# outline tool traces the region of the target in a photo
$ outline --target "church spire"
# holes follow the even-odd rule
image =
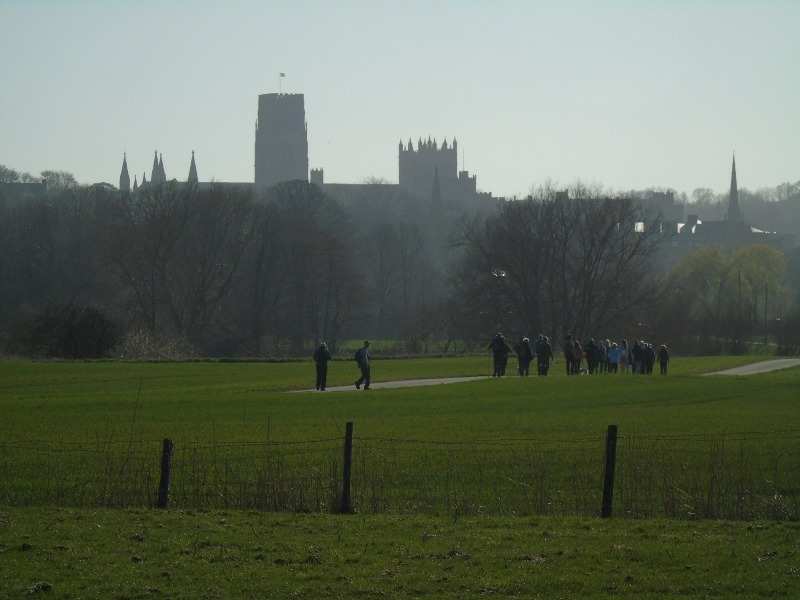
[[[192,151],[192,155],[188,179],[188,183],[193,184],[197,183],[198,179],[195,161],[194,155],[194,151]]]
[[[123,163],[120,176],[119,184],[119,188],[121,192],[130,192],[131,188],[129,175],[126,158],[126,153],[124,153]]]
[[[160,172],[158,158],[158,153],[156,150],[154,153],[154,159],[153,166],[151,172],[151,181],[150,179],[152,185],[156,185],[159,181],[159,176]]]
[[[727,216],[727,221],[741,221],[741,215],[739,203],[735,162],[735,153],[733,157],[729,202]]]
[[[162,183],[166,183],[166,176],[164,168],[163,159],[163,154],[159,154],[159,182]]]

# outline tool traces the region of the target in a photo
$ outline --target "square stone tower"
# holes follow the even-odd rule
[[[303,94],[272,94],[259,95],[258,118],[256,125],[255,148],[255,190],[262,190],[283,181],[297,180],[308,181],[308,145]]]

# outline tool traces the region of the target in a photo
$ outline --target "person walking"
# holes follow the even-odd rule
[[[652,374],[656,356],[655,350],[653,348],[651,343],[647,343],[644,348],[643,353],[643,367],[647,375],[648,374]]]
[[[642,346],[643,342],[638,341],[634,340],[634,343],[631,349],[631,354],[634,374],[643,374],[642,366],[644,351]]]
[[[622,374],[627,374],[630,360],[630,352],[627,344],[627,340],[623,339],[619,347],[620,361],[619,361]]]
[[[613,343],[609,349],[608,354],[608,359],[609,363],[608,370],[609,373],[617,373],[620,360],[621,360],[620,351],[617,344]]]
[[[575,375],[581,375],[581,366],[584,355],[583,349],[579,341],[575,340],[574,344],[575,348],[574,354],[573,373]]]
[[[660,367],[660,371],[663,375],[667,374],[667,366],[670,360],[669,353],[666,346],[662,344],[659,349],[657,356]]]
[[[566,373],[568,376],[574,373],[575,345],[575,343],[573,342],[571,334],[567,334],[564,346],[564,356],[566,367]]]
[[[510,350],[502,333],[498,332],[490,343],[489,348],[492,352],[493,356],[493,377],[502,377],[505,373],[508,357]]]
[[[594,339],[591,338],[585,347],[585,355],[587,362],[587,369],[589,374],[594,374],[596,370],[597,366],[598,356],[598,351],[597,346]]]
[[[369,390],[371,377],[369,355],[368,351],[370,343],[369,340],[365,340],[363,347],[356,352],[356,359],[361,372],[361,376],[355,383],[356,389],[360,389],[361,384],[364,383],[364,390]]]
[[[529,374],[529,370],[530,364],[533,358],[533,352],[530,345],[530,341],[528,337],[523,337],[520,342],[516,345],[515,349],[518,361],[518,375],[527,377]]]
[[[332,356],[325,342],[322,342],[315,350],[313,354],[313,359],[316,365],[316,389],[319,391],[325,391],[327,378],[328,364],[332,359]]]
[[[547,376],[550,364],[550,360],[554,358],[553,352],[547,336],[544,336],[542,342],[537,347],[536,351],[538,375],[543,376]]]

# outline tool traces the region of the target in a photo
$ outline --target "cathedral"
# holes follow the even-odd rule
[[[254,148],[254,180],[251,187],[257,194],[282,181],[302,180],[317,185],[333,197],[344,202],[363,192],[372,184],[329,184],[324,181],[324,170],[320,168],[309,171],[309,151],[303,94],[270,93],[259,95]],[[448,143],[446,139],[440,145],[429,137],[425,142],[421,137],[415,147],[410,139],[406,147],[401,140],[398,151],[398,184],[381,184],[386,189],[392,189],[439,205],[458,204],[465,208],[493,206],[499,200],[490,193],[478,192],[476,176],[457,169],[457,140]],[[135,192],[143,187],[167,182],[162,156],[156,151],[149,180],[144,172],[140,183],[136,175],[131,185],[126,154],[123,158],[119,189],[124,192]],[[193,151],[187,182],[199,183]]]
[[[135,174],[133,185],[131,185],[127,162],[127,156],[124,152],[122,166],[119,181],[119,190],[126,193],[135,192],[150,185],[156,185],[168,182],[164,168],[163,157],[155,150],[154,160],[152,168],[150,181],[147,180],[146,171],[142,175],[142,181],[140,185]],[[187,181],[189,183],[197,183],[198,181],[194,152],[192,154]]]

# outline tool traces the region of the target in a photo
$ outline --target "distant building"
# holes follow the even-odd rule
[[[675,243],[679,246],[704,246],[709,245],[732,246],[740,246],[760,243],[772,245],[780,249],[794,246],[794,236],[765,231],[745,221],[740,209],[735,160],[735,156],[732,163],[731,183],[729,195],[728,208],[723,221],[700,221],[696,215],[689,215],[686,222],[679,225]]]
[[[47,192],[47,181],[43,179],[41,182],[29,182],[25,183],[11,182],[0,182],[0,201],[10,203],[37,197],[44,197]]]
[[[308,181],[308,146],[303,94],[273,94],[259,95],[255,142],[255,190],[260,191],[283,181],[297,180]]]
[[[400,141],[398,159],[398,184],[368,183],[326,183],[324,170],[320,168],[309,169],[307,128],[303,94],[272,94],[259,94],[254,153],[254,183],[217,183],[217,185],[233,186],[259,193],[281,182],[297,180],[309,182],[318,186],[331,196],[345,202],[379,192],[383,195],[392,194],[401,202],[403,197],[411,196],[430,203],[432,217],[439,220],[449,209],[461,211],[494,207],[499,200],[490,193],[477,191],[477,178],[466,171],[457,171],[458,154],[456,139],[449,145],[446,139],[440,147],[435,140],[420,138],[415,149],[410,139],[407,147]],[[167,179],[162,156],[155,151],[149,182],[144,172],[140,183],[135,175],[131,185],[126,153],[124,154],[120,177],[120,191],[135,192],[143,187],[165,183]],[[199,182],[193,153],[187,181],[203,186],[208,185]]]

